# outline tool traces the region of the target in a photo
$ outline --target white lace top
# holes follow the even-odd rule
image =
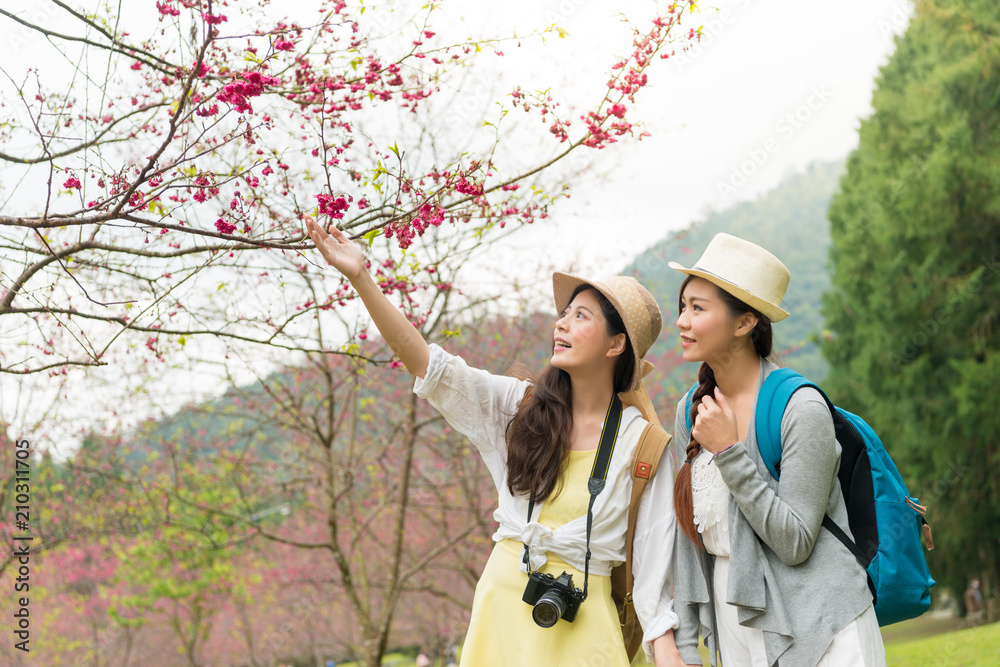
[[[693,514],[694,523],[702,537],[706,550],[713,555],[729,557],[730,553],[729,522],[729,504],[730,492],[716,465],[711,463],[713,455],[705,448],[692,461],[691,479]]]

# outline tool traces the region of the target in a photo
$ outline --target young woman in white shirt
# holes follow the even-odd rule
[[[703,664],[697,650],[699,634],[705,638],[714,666],[719,652],[725,667],[885,667],[885,655],[865,572],[852,554],[821,522],[827,515],[850,536],[846,506],[837,476],[841,453],[829,407],[820,393],[809,387],[793,393],[781,420],[781,475],[777,480],[768,472],[758,449],[754,423],[759,386],[777,367],[771,360],[772,324],[790,315],[780,307],[791,276],[784,264],[760,246],[726,234],[718,234],[692,269],[671,262],[669,266],[688,275],[681,287],[677,325],[686,362],[700,362],[699,383],[690,400],[678,404],[674,445],[687,451],[675,483],[675,507],[683,533],[676,541],[674,596],[680,621],[675,643],[687,664]]]
[[[624,560],[628,507],[631,493],[630,462],[645,421],[636,407],[624,408],[604,487],[593,506],[587,598],[580,603],[574,622],[561,618],[550,627],[540,627],[532,618],[533,607],[521,600],[529,579],[523,557],[527,546],[532,570],[558,577],[565,571],[573,577],[573,586],[583,588],[586,559],[587,483],[612,397],[631,392],[648,400],[640,382],[647,363],[642,359],[660,331],[661,315],[653,297],[634,279],[619,276],[593,282],[558,272],[552,278],[558,317],[553,330],[551,364],[533,383],[468,367],[463,360],[426,341],[383,294],[366,270],[362,250],[333,225],[328,232],[307,218],[307,232],[324,257],[351,282],[383,337],[416,380],[415,389],[478,448],[498,491],[496,543],[476,589],[468,632],[462,651],[461,665],[628,665],[616,608],[611,598],[610,571]],[[677,622],[662,582],[669,576],[675,525],[670,486],[661,484],[655,498],[646,498],[637,518],[636,539],[660,546],[635,565],[635,608],[645,627],[655,626],[656,648],[666,664],[681,665],[671,634]],[[668,456],[664,456],[656,478],[673,478]]]

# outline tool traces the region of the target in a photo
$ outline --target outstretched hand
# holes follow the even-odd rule
[[[366,270],[366,261],[362,249],[337,228],[331,225],[328,233],[313,218],[305,216],[306,230],[322,256],[350,281],[379,331],[392,350],[397,354],[409,372],[421,378],[425,376],[430,357],[430,348],[414,325],[392,304]]]
[[[324,258],[347,278],[352,281],[364,274],[366,261],[362,250],[340,230],[331,224],[328,234],[311,216],[305,216],[306,231]]]
[[[714,454],[740,441],[736,417],[726,398],[718,387],[715,387],[714,397],[706,395],[702,399],[690,434],[706,449]]]

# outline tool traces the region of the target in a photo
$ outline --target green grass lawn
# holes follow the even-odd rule
[[[383,656],[382,665],[389,667],[415,667],[415,661],[401,653],[387,653]],[[360,667],[365,663],[345,662],[341,663],[337,662],[337,667]]]
[[[965,628],[962,619],[925,616],[920,618],[888,626],[881,631],[886,649],[888,667],[992,667],[1000,664],[1000,623]],[[383,665],[398,667],[413,667],[413,661],[399,654],[385,655]],[[641,651],[632,665],[639,666],[648,665]],[[703,658],[708,666],[707,651],[701,646]],[[355,667],[353,663],[343,663],[337,667]]]
[[[921,667],[931,665],[938,667],[991,667],[1000,663],[1000,622],[957,630],[948,631],[928,636],[943,624],[940,619],[915,619],[915,620],[890,626],[883,631],[886,647],[888,667]],[[956,619],[943,619],[951,621],[951,630],[956,625]],[[890,639],[897,631],[899,639]]]
[[[925,615],[919,618],[891,625],[881,629],[886,650],[888,667],[993,667],[1000,664],[1000,623],[966,628],[963,619]],[[649,665],[641,652],[633,663],[636,667]],[[709,665],[707,649],[702,645],[700,649],[705,665]]]

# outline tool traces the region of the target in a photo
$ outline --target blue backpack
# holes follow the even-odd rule
[[[853,541],[827,514],[821,523],[848,548],[867,572],[879,625],[883,626],[919,616],[930,608],[930,587],[936,583],[930,576],[921,541],[922,532],[930,549],[934,549],[930,529],[924,518],[925,508],[909,495],[905,483],[876,433],[861,418],[834,405],[819,387],[791,369],[783,368],[769,373],[759,390],[754,421],[757,441],[762,460],[773,477],[779,479],[782,446],[780,432],[784,411],[793,393],[803,387],[812,387],[821,393],[833,415],[836,437],[842,448],[839,478],[846,505]],[[696,384],[687,392],[685,413],[689,433],[691,426],[691,406]]]

